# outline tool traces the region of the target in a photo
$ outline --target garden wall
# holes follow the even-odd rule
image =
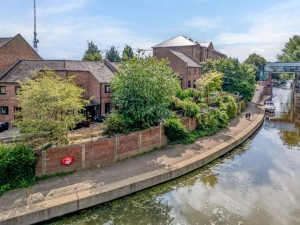
[[[46,150],[39,150],[36,152],[38,156],[38,161],[36,167],[36,176],[49,175],[64,172],[68,172],[76,170],[80,170],[90,168],[97,167],[109,164],[113,162],[127,158],[150,151],[155,148],[161,147],[167,144],[167,138],[164,133],[163,124],[159,126],[155,127],[125,135],[120,135],[110,138],[106,138],[86,143],[61,147],[53,148]],[[183,122],[189,130],[196,128],[195,121],[189,118],[184,118]],[[67,156],[72,156],[75,160],[69,165],[62,165],[62,159]]]

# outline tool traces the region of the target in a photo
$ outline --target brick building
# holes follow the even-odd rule
[[[18,61],[21,60],[34,60],[32,59],[38,60],[42,59],[27,42],[20,34],[17,34],[16,36],[8,38],[0,38],[0,75],[3,73]]]
[[[95,115],[103,115],[110,112],[111,104],[110,88],[108,84],[110,80],[114,75],[114,71],[113,70],[108,62],[73,61],[71,60],[20,60],[10,67],[10,69],[3,73],[0,77],[0,86],[1,90],[0,101],[0,121],[8,122],[15,119],[14,112],[19,110],[18,103],[14,98],[19,87],[18,81],[22,81],[27,77],[32,77],[32,70],[41,71],[48,69],[52,70],[57,74],[61,76],[77,75],[75,81],[77,85],[83,87],[86,91],[84,95],[85,100],[93,96],[93,99],[89,105],[85,106],[87,119],[91,119]]]
[[[168,59],[169,64],[173,71],[179,74],[181,78],[181,85],[182,89],[194,87],[195,81],[202,76],[202,66],[199,64],[207,59],[216,59],[225,58],[225,55],[215,50],[212,43],[198,42],[186,37],[182,36],[178,36],[178,37],[168,40],[157,45],[153,47],[153,55],[159,59]]]

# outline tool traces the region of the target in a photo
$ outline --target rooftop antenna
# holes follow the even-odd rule
[[[34,34],[33,47],[36,52],[38,51],[38,45],[36,45],[40,42],[39,41],[37,38],[36,25],[36,0],[34,0]]]

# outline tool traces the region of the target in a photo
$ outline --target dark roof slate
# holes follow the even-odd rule
[[[169,48],[169,52],[170,51],[179,58],[185,62],[186,62],[188,67],[201,67],[201,65],[197,62],[184,53],[183,52],[171,50]]]
[[[74,72],[79,71],[85,71],[89,72],[101,83],[108,83],[114,76],[113,72],[106,66],[101,62],[80,61],[64,60],[21,60],[12,67],[7,71],[0,77],[0,82],[13,82],[24,81],[26,77],[31,78],[32,76],[32,71],[39,71],[43,70],[48,69],[56,71],[65,71],[65,70]]]
[[[11,40],[14,38],[12,37],[8,38],[0,38],[0,48],[10,41]]]

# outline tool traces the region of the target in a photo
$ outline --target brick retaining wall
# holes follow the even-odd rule
[[[113,162],[127,158],[153,150],[154,148],[161,147],[167,144],[167,138],[164,133],[163,124],[159,126],[148,128],[148,129],[124,135],[120,135],[110,138],[101,139],[93,142],[54,148],[42,151],[43,150],[37,150],[38,160],[36,167],[36,176],[49,175],[64,172],[69,172],[75,170],[80,170],[100,166],[107,165]],[[181,118],[187,129],[191,131],[195,129],[197,125],[194,119],[187,118]],[[70,166],[62,165],[62,159],[66,156],[71,156],[74,158],[74,162]]]

